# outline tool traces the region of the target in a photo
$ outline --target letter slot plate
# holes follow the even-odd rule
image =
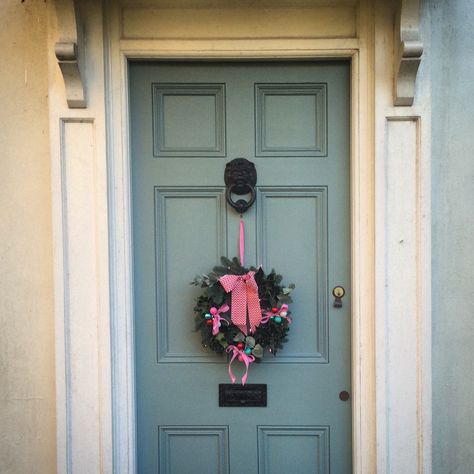
[[[219,384],[219,407],[267,407],[267,384],[249,384],[244,386],[240,385],[226,384]]]

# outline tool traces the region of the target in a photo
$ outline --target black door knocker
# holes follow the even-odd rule
[[[226,164],[224,176],[226,187],[226,199],[229,205],[235,209],[238,213],[242,214],[248,210],[253,204],[256,198],[256,192],[255,188],[257,180],[257,173],[254,163],[251,162],[244,158],[236,158]],[[242,196],[250,194],[250,197],[248,201],[244,199],[233,200],[232,195]]]

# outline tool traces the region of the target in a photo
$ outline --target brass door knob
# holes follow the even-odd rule
[[[345,289],[341,286],[336,286],[332,291],[332,293],[335,298],[333,305],[334,307],[338,308],[342,307],[342,298],[344,297],[345,293]]]

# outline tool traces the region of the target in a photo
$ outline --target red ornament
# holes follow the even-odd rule
[[[278,312],[278,308],[274,307],[273,306],[272,310],[271,310],[273,314],[276,314]]]
[[[213,325],[213,321],[212,319],[208,319],[207,321],[206,319],[206,323],[208,326],[212,326]]]
[[[239,350],[243,350],[245,346],[246,345],[242,342],[239,342],[237,343],[237,347]]]

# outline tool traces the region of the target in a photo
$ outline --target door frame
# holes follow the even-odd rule
[[[418,88],[418,99],[412,107],[396,108],[392,102],[394,3],[368,0],[332,2],[319,7],[321,22],[332,25],[340,34],[325,33],[316,38],[280,38],[276,32],[273,38],[152,38],[124,34],[123,16],[129,14],[141,25],[153,20],[153,7],[121,5],[113,0],[81,4],[87,44],[83,73],[88,107],[70,110],[65,103],[64,83],[54,54],[49,58],[50,80],[49,94],[55,279],[57,417],[58,472],[81,470],[135,474],[135,439],[133,301],[128,85],[127,64],[131,59],[194,60],[216,60],[343,59],[351,62],[351,185],[352,387],[353,473],[361,474],[376,472],[415,472],[431,472],[431,453],[430,174],[430,131],[429,70],[425,70]],[[54,7],[50,6],[50,52],[61,33]],[[413,219],[407,224],[405,212],[413,213]],[[401,347],[407,357],[396,359]],[[405,166],[396,166],[403,159]]]
[[[375,408],[373,401],[375,377],[373,347],[370,343],[373,333],[373,316],[374,302],[371,296],[374,279],[373,187],[365,185],[373,164],[373,152],[370,145],[372,124],[370,90],[365,86],[372,80],[369,74],[370,49],[356,41],[328,40],[323,48],[306,45],[303,50],[294,43],[291,48],[283,42],[277,50],[259,49],[258,39],[246,49],[210,48],[205,45],[190,45],[188,41],[182,47],[167,51],[155,48],[152,41],[110,41],[112,69],[109,79],[109,103],[120,104],[111,117],[110,132],[112,136],[110,154],[118,157],[111,171],[110,205],[116,215],[111,227],[114,253],[111,270],[117,276],[111,294],[116,310],[113,320],[122,322],[114,344],[112,339],[113,359],[117,368],[127,368],[113,387],[116,403],[114,434],[119,465],[129,464],[129,472],[133,472],[135,464],[135,420],[133,308],[133,293],[131,243],[132,239],[130,194],[130,164],[128,92],[128,61],[137,59],[156,60],[223,60],[314,60],[333,59],[350,61],[351,73],[350,141],[351,233],[352,355],[352,404],[353,458],[354,472],[365,473],[373,471],[366,466],[374,466]]]

